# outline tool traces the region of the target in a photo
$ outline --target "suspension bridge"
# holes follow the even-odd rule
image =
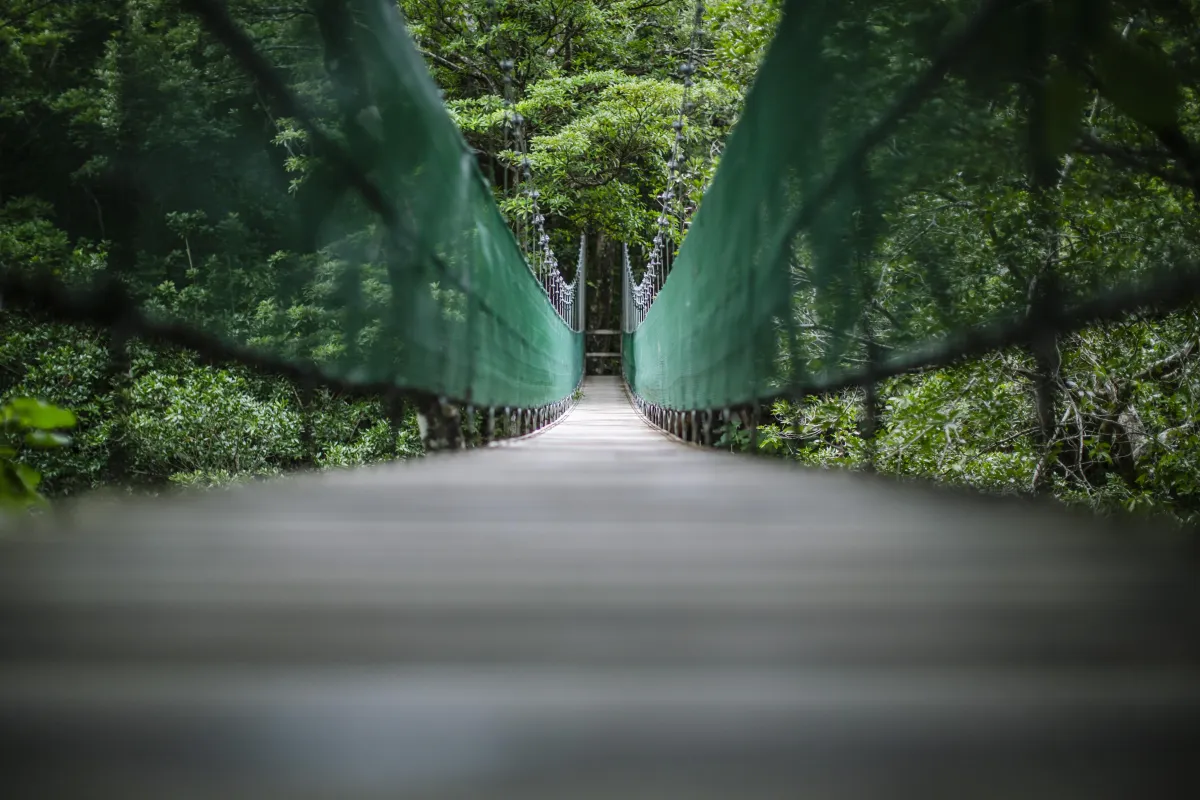
[[[712,447],[733,419],[750,422],[770,399],[859,386],[871,407],[880,379],[1013,345],[1039,352],[1048,338],[1134,311],[1168,311],[1196,298],[1196,273],[1177,269],[1098,293],[1052,285],[1018,313],[1006,307],[966,328],[882,330],[871,291],[854,277],[871,244],[862,213],[879,199],[873,181],[895,165],[872,155],[920,106],[1007,3],[989,2],[897,100],[832,149],[821,115],[787,111],[824,104],[855,71],[826,69],[835,10],[791,1],[714,181],[676,254],[685,94],[655,244],[640,277],[625,258],[621,377],[585,376],[586,248],[569,282],[552,254],[531,181],[531,225],[513,237],[389,2],[349,0],[320,28],[325,45],[358,66],[346,70],[343,117],[371,128],[334,138],[313,121],[220,3],[186,2],[280,110],[303,125],[355,204],[330,203],[317,227],[343,266],[323,309],[344,333],[344,348],[321,361],[151,314],[118,289],[80,292],[49,279],[3,274],[4,299],[65,318],[190,347],[211,360],[239,360],[306,384],[397,396],[418,405],[429,458],[372,468],[292,476],[230,491],[141,500],[86,498],[17,524],[0,542],[0,750],[6,785],[20,796],[223,797],[940,797],[1190,797],[1200,790],[1200,594],[1186,540],[1145,520],[1102,520],[1047,504],[902,483],[867,474],[823,472]],[[792,313],[798,304],[818,314],[835,335],[813,339]],[[813,259],[811,281],[796,281],[796,252]]]

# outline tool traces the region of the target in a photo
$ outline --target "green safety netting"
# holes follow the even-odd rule
[[[1082,157],[1088,143],[1141,126],[1150,152],[1170,127],[1179,91],[1169,67],[1170,40],[1132,37],[1119,3],[1099,0],[915,4],[846,0],[787,0],[778,29],[717,171],[660,291],[640,314],[630,311],[633,277],[627,278],[624,368],[629,385],[644,401],[672,409],[721,409],[776,397],[850,386],[1005,344],[1037,345],[1036,326],[1059,331],[1075,309],[1099,309],[1140,296],[1137,291],[1196,258],[1200,245],[1186,182],[1133,184],[1125,166]],[[1155,16],[1142,14],[1138,24],[1153,33]],[[1019,329],[1031,335],[1017,343],[1009,333]]]
[[[133,285],[160,284],[145,307],[155,317],[185,323],[296,362],[317,363],[325,376],[350,383],[411,389],[478,406],[539,407],[569,396],[579,382],[583,365],[583,336],[554,309],[502,217],[473,153],[451,119],[395,4],[386,0],[323,0],[296,14],[283,42],[256,37],[258,5],[230,6],[232,21],[274,69],[318,130],[313,130],[245,71],[246,59],[227,55],[229,42],[209,40],[210,85],[235,84],[240,91],[221,90],[212,121],[198,120],[196,142],[138,143],[118,155],[133,195],[138,264],[114,259],[122,279]],[[172,114],[168,89],[158,84],[132,47],[125,96],[130,108],[152,116]],[[184,16],[172,24],[195,25],[197,20]],[[132,19],[130,29],[157,21]]]

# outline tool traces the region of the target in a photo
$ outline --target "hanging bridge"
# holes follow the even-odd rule
[[[869,220],[908,157],[882,145],[923,120],[951,68],[1011,3],[987,2],[932,62],[915,64],[910,85],[880,109],[833,103],[867,69],[830,46],[840,5],[792,2],[702,204],[677,254],[685,97],[655,241],[641,275],[624,259],[621,377],[585,376],[586,246],[569,282],[554,257],[530,180],[531,225],[511,233],[391,4],[376,0],[328,4],[319,21],[345,129],[336,136],[314,121],[220,3],[185,2],[240,62],[280,115],[299,121],[338,189],[303,221],[325,266],[276,276],[278,296],[315,298],[314,316],[340,338],[321,358],[292,339],[248,343],[214,325],[163,316],[138,304],[114,282],[90,292],[6,271],[0,278],[5,300],[68,319],[192,348],[211,361],[241,361],[307,385],[389,396],[418,406],[430,457],[384,466],[288,477],[227,491],[138,500],[87,497],[26,521],[0,540],[0,737],[5,784],[21,796],[222,797],[976,797],[1187,797],[1200,790],[1200,593],[1187,540],[1142,519],[1099,519],[1046,504],[894,482],[877,475],[818,471],[713,446],[736,420],[750,424],[771,400],[860,387],[870,435],[880,380],[1008,347],[1027,347],[1041,365],[1056,336],[1132,313],[1168,313],[1197,297],[1196,271],[1179,267],[1100,289],[1045,279],[1037,291],[967,319],[947,286],[982,294],[991,279],[925,273],[904,308],[879,310],[881,285],[863,279],[874,239]],[[1055,406],[1047,381],[1037,396],[1043,422]],[[961,129],[928,147],[949,159]]]

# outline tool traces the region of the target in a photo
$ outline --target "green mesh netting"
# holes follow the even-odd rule
[[[318,363],[331,378],[424,391],[480,406],[536,407],[567,397],[581,380],[583,337],[560,317],[522,255],[466,142],[450,118],[394,4],[383,0],[325,0],[294,16],[283,43],[257,37],[253,7],[235,18],[336,146],[381,193],[385,211],[371,207],[300,121],[279,116],[278,107],[214,41],[207,56],[226,60],[211,68],[204,85],[237,84],[241,90],[214,92],[213,120],[197,120],[196,142],[135,142],[119,155],[134,197],[138,262],[124,261],[122,278],[133,285],[162,282],[147,307],[153,312],[295,360]],[[164,120],[172,115],[170,89],[155,82],[151,53],[139,54],[132,46],[127,54],[126,111]],[[175,25],[197,24],[184,15]]]
[[[854,0],[787,0],[777,34],[668,278],[639,327],[626,323],[624,370],[632,389],[647,402],[674,409],[718,409],[783,395],[868,382],[861,376],[896,373],[895,365],[935,362],[939,348],[957,347],[983,325],[1051,317],[1113,287],[1135,285],[1167,265],[1194,259],[1200,248],[1186,187],[1137,183],[1119,168],[1076,155],[1091,133],[1127,137],[1137,127],[1153,151],[1155,134],[1171,117],[1172,79],[1157,45],[1121,35],[1126,25],[1112,3],[1090,0],[954,2],[928,7]]]
[[[848,118],[834,131],[829,105],[862,68],[862,54],[827,52],[827,40],[840,22],[851,23],[864,4],[788,2],[775,38],[724,153],[716,177],[693,221],[666,283],[641,326],[625,340],[625,372],[631,387],[647,401],[671,408],[716,408],[736,405],[779,392],[791,367],[804,369],[804,359],[790,360],[780,341],[795,336],[796,272],[808,271],[814,301],[824,304],[830,324],[848,330],[862,313],[846,257],[850,238],[845,230],[851,209],[835,203],[816,230],[819,235],[807,253],[794,240],[795,216],[849,143]],[[831,68],[830,60],[840,61],[841,75]],[[799,259],[811,260],[807,271]]]

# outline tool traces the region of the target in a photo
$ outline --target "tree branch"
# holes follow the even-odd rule
[[[1152,176],[1176,186],[1188,189],[1200,200],[1200,175],[1194,177],[1181,170],[1168,168],[1152,163],[1166,161],[1170,156],[1165,153],[1154,151],[1137,151],[1101,140],[1091,133],[1083,133],[1080,138],[1075,151],[1086,155],[1106,157],[1120,166]]]

